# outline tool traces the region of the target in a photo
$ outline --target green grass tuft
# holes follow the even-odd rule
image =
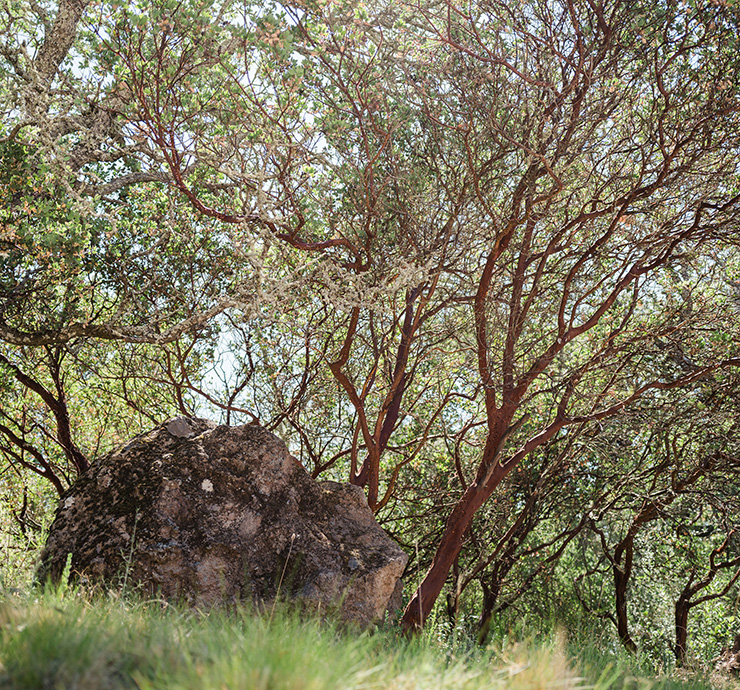
[[[500,643],[481,651],[464,639],[454,648],[441,643],[431,634],[407,641],[394,630],[365,632],[349,629],[282,607],[263,615],[248,609],[204,614],[157,601],[145,602],[107,596],[92,597],[72,588],[24,597],[10,596],[0,601],[0,687],[17,690],[62,689],[219,690],[476,690],[480,688],[519,690],[594,688],[600,690],[694,687],[707,688],[708,684],[688,679],[689,685],[662,679],[647,679],[633,673],[623,659],[606,657],[595,649],[569,643],[562,632],[540,642]]]

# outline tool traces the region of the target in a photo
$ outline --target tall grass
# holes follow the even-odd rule
[[[369,633],[340,628],[335,625],[280,608],[269,616],[246,610],[201,614],[154,602],[135,603],[108,598],[90,600],[79,593],[47,593],[32,600],[7,599],[0,604],[0,687],[34,690],[41,688],[129,688],[154,689],[199,688],[318,690],[374,688],[453,688],[508,687],[517,688],[574,687],[579,684],[561,649],[539,649],[536,659],[520,658],[504,667],[488,659],[451,656],[425,639],[407,641],[390,632]]]
[[[141,601],[132,594],[104,595],[63,587],[41,591],[32,587],[33,568],[44,531],[22,531],[9,511],[0,506],[0,690],[84,690],[136,688],[143,690],[453,690],[528,690],[592,688],[596,690],[669,690],[676,688],[738,687],[728,679],[716,678],[710,682],[697,675],[657,677],[648,662],[626,657],[610,636],[589,632],[558,632],[554,621],[522,619],[501,623],[489,648],[480,649],[462,628],[449,629],[441,619],[418,638],[407,640],[394,627],[363,633],[280,606],[263,614],[249,609],[203,612],[188,610],[160,601]]]
[[[454,648],[443,645],[431,634],[407,641],[392,629],[363,633],[284,608],[262,615],[248,608],[208,613],[186,610],[158,601],[142,601],[110,596],[91,597],[80,591],[58,590],[24,596],[5,596],[0,603],[0,687],[17,690],[138,688],[142,690],[214,689],[245,690],[470,690],[482,688],[520,690],[593,688],[597,690],[688,687],[707,688],[708,683],[690,679],[679,682],[636,675],[623,661],[569,641],[562,632],[537,642],[497,642],[484,651],[463,643]]]

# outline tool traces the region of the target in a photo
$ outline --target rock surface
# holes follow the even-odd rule
[[[42,556],[38,577],[59,581],[70,553],[72,577],[84,577],[93,582],[138,584],[145,594],[179,598],[194,606],[209,606],[247,600],[272,601],[277,595],[299,597],[322,606],[338,606],[344,618],[364,625],[381,618],[387,609],[399,606],[399,580],[408,558],[377,524],[359,487],[313,480],[289,454],[282,440],[258,426],[225,427],[200,419],[180,417],[169,421],[99,459],[62,498]]]

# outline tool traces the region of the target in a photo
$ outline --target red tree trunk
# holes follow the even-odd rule
[[[613,571],[615,586],[615,609],[618,635],[627,650],[632,653],[636,653],[637,647],[629,632],[628,618],[627,599],[626,592],[631,572],[631,568],[621,568],[616,563],[613,567]]]
[[[675,609],[675,628],[676,642],[674,650],[676,661],[678,666],[683,666],[685,662],[687,647],[687,640],[688,620],[690,605],[688,601],[682,597],[676,602]]]
[[[468,487],[450,514],[430,567],[404,612],[401,622],[403,628],[407,633],[421,628],[429,615],[444,585],[450,570],[461,550],[464,537],[470,526],[477,511],[486,501],[511,468],[497,464],[487,482],[482,483],[480,478]]]

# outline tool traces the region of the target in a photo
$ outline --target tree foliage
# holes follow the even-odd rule
[[[254,419],[281,433],[310,472],[344,477],[365,488],[370,508],[427,569],[402,618],[407,630],[424,624],[447,582],[452,616],[471,583],[482,588],[480,622],[483,639],[493,616],[539,587],[589,534],[602,546],[583,557],[573,594],[594,615],[608,614],[577,587],[613,568],[616,629],[631,648],[626,600],[637,531],[663,525],[673,507],[714,505],[713,491],[693,493],[695,483],[734,463],[735,427],[683,465],[667,450],[673,442],[690,449],[691,417],[706,415],[706,396],[720,396],[737,363],[737,243],[740,214],[740,68],[738,3],[626,2],[622,0],[351,2],[328,0],[262,3],[200,0],[137,2],[61,0],[57,3],[17,0],[4,9],[0,54],[2,122],[0,181],[0,366],[9,389],[31,397],[44,419],[30,425],[26,404],[3,404],[3,451],[8,462],[41,474],[61,491],[95,454],[83,448],[81,391],[99,389],[99,402],[153,420],[160,412],[218,410],[228,423]],[[720,518],[724,537],[688,570],[675,605],[688,612],[720,574],[732,570],[733,521]],[[613,429],[640,434],[640,453],[623,459]],[[674,419],[664,412],[681,390],[688,406]]]

